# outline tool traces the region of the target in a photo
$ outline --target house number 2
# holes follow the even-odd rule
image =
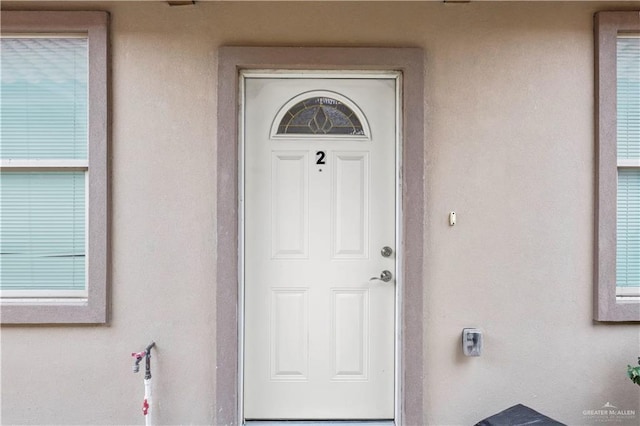
[[[317,151],[316,154],[316,164],[318,165],[322,165],[326,164],[325,161],[325,152],[323,151]]]

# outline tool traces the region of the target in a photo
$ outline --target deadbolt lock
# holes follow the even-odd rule
[[[381,255],[384,257],[389,257],[392,255],[393,251],[391,247],[387,246],[386,246],[381,249]]]

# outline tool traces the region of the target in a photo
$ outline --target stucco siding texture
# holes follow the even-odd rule
[[[594,324],[592,309],[594,214],[594,74],[593,13],[599,10],[640,8],[639,2],[514,3],[366,2],[199,2],[194,6],[170,7],[164,2],[2,2],[4,10],[105,10],[111,12],[112,216],[111,320],[108,326],[3,326],[1,332],[1,423],[6,424],[141,424],[142,374],[133,375],[131,354],[155,339],[157,346],[153,356],[155,419],[158,424],[212,424],[215,417],[215,300],[216,284],[216,129],[236,123],[216,123],[217,49],[222,45],[418,47],[425,51],[425,136],[424,425],[469,425],[519,402],[572,426],[595,424],[597,419],[584,413],[609,403],[637,414],[628,424],[640,422],[640,391],[626,376],[626,367],[639,356],[640,327],[633,324]],[[464,358],[459,347],[462,328],[472,326],[484,329],[484,354],[478,358]],[[457,211],[458,222],[453,228],[448,225],[448,211]]]

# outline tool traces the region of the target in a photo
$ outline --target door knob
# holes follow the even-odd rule
[[[384,257],[389,257],[392,255],[393,251],[391,247],[387,246],[386,246],[381,249],[381,255]]]
[[[381,273],[380,277],[372,277],[370,280],[370,281],[375,280],[380,280],[384,282],[390,282],[393,277],[392,273],[388,270],[383,270]]]

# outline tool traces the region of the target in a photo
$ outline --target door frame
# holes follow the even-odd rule
[[[243,110],[240,88],[241,70],[324,70],[337,72],[370,71],[400,72],[401,76],[401,122],[399,151],[403,156],[396,161],[400,176],[401,200],[396,221],[400,239],[397,252],[402,253],[397,266],[402,284],[397,295],[396,370],[396,424],[422,424],[424,420],[423,404],[424,372],[423,295],[424,211],[424,55],[420,48],[335,48],[221,47],[218,52],[217,117],[217,209],[215,342],[216,362],[214,423],[218,425],[238,425],[243,423],[242,404],[242,273],[241,268],[243,232],[241,218],[241,128],[239,119]]]
[[[245,172],[246,154],[246,104],[242,102],[246,97],[246,80],[250,78],[275,79],[329,79],[385,80],[394,82],[393,150],[395,157],[392,164],[395,194],[393,202],[394,218],[393,226],[395,237],[393,242],[395,263],[393,271],[394,283],[394,365],[393,369],[394,419],[399,417],[400,407],[399,389],[400,363],[399,343],[401,334],[399,325],[402,312],[402,292],[403,280],[401,264],[403,260],[402,239],[402,184],[399,173],[402,168],[402,134],[401,129],[402,73],[398,71],[387,71],[377,70],[361,71],[341,70],[337,71],[327,70],[267,70],[241,69],[239,80],[239,97],[240,101],[239,122],[239,172],[238,183],[239,205],[239,241],[238,332],[238,371],[239,419],[245,418],[244,412],[245,344],[245,278],[244,273],[246,266],[244,252],[246,235],[245,230],[245,193],[244,189],[246,182]],[[360,119],[364,126],[370,127],[369,119],[363,111],[363,104],[354,106],[363,113]],[[272,118],[276,118],[278,113],[288,111],[285,105],[277,109]],[[275,119],[273,123],[278,123],[280,119]],[[339,95],[350,96],[341,92]],[[297,135],[303,139],[305,135]],[[305,92],[305,97],[310,92]]]

